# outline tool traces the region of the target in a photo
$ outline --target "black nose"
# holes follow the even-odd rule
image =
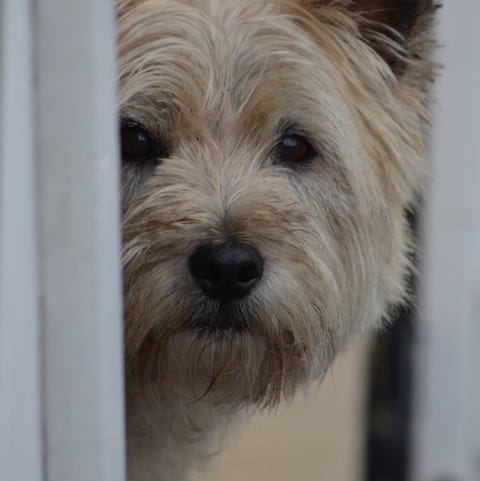
[[[235,243],[226,243],[215,246],[202,245],[192,254],[189,260],[189,271],[206,296],[216,299],[223,303],[240,299],[247,295],[261,279],[263,272],[263,259],[255,248],[245,244]]]

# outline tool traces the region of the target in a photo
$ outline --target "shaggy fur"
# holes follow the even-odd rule
[[[352,1],[332,0],[119,0],[118,4],[119,108],[123,125],[141,126],[156,153],[153,159],[123,160],[123,252],[127,394],[128,480],[133,481],[182,481],[217,451],[228,426],[257,408],[273,407],[313,380],[320,379],[337,355],[354,337],[375,327],[405,296],[405,276],[409,268],[410,237],[404,214],[423,187],[426,167],[424,139],[428,85],[432,77],[430,26],[435,8],[434,1],[371,0]],[[264,260],[263,278],[246,298],[223,305],[205,296],[188,271],[188,259],[200,244],[216,245],[232,239],[255,247]],[[315,154],[307,162],[279,162],[276,147],[289,134],[307,139]],[[242,324],[243,329],[217,327]]]

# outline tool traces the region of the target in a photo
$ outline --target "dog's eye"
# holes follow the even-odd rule
[[[122,159],[126,161],[142,162],[149,161],[155,161],[157,157],[157,154],[149,135],[147,131],[143,127],[136,125],[130,125],[122,125],[121,130],[121,149]]]
[[[293,164],[306,162],[312,158],[315,153],[314,149],[308,140],[300,135],[294,134],[283,136],[277,145],[275,151],[275,156],[278,161]]]

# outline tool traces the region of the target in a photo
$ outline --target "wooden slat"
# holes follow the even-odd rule
[[[40,398],[40,355],[35,213],[34,186],[32,67],[31,36],[31,2],[27,0],[3,0],[0,4],[0,480],[42,481],[41,419]]]
[[[113,3],[108,0],[37,0],[36,6],[37,104],[38,205],[39,211],[42,303],[45,394],[44,398],[46,481],[121,481],[125,478],[123,411],[120,258],[119,200],[119,175],[116,139]]]
[[[442,43],[441,59],[445,65],[438,82],[432,145],[433,161],[432,189],[428,198],[425,231],[423,314],[419,324],[416,431],[413,453],[414,463],[411,481],[434,481],[438,480],[475,481],[480,480],[480,376],[477,369],[480,364],[480,104],[480,31],[478,27],[480,4],[477,0],[457,0],[444,3],[439,31]]]

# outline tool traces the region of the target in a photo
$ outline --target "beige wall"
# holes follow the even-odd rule
[[[258,415],[233,438],[227,442],[227,446],[211,472],[199,477],[197,481],[361,481],[362,465],[362,452],[365,385],[365,368],[366,346],[358,346],[339,358],[320,388],[312,392],[306,399],[301,395],[289,406],[281,406],[276,414]]]

